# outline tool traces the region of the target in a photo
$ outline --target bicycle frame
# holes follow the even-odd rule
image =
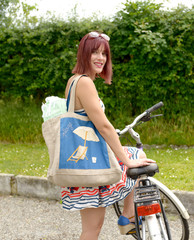
[[[189,215],[187,211],[181,202],[172,191],[167,188],[166,186],[156,179],[152,177],[148,177],[149,180],[153,183],[157,185],[160,190],[165,193],[172,202],[175,203],[175,204],[180,212],[181,212],[182,216],[187,220],[189,219]]]
[[[170,230],[165,212],[162,203],[157,185],[151,183],[151,181],[146,177],[148,176],[143,176],[139,182],[139,186],[135,188],[134,197],[135,219],[136,225],[136,229],[137,239],[141,239],[140,235],[139,220],[138,216],[142,216],[142,240],[146,240],[146,227],[145,225],[147,224],[150,239],[153,240],[171,240],[171,237]],[[161,214],[162,215],[164,220],[165,225],[165,229],[163,226],[161,218]]]
[[[159,202],[160,204],[161,210],[154,206],[155,207],[154,212],[155,210],[155,213],[150,215],[144,216],[145,221],[144,220],[142,224],[142,240],[146,239],[145,230],[145,222],[148,223],[147,224],[150,237],[151,240],[163,240],[163,239],[167,240],[171,240],[171,237],[167,220],[166,216],[160,197],[157,192],[154,197],[153,194],[152,195],[151,199],[147,198],[145,202],[142,198],[140,201],[134,200],[135,210],[135,218],[137,231],[137,235],[138,239],[141,239],[140,234],[138,214],[137,207],[137,203],[143,203],[149,207],[151,207],[152,203],[154,203],[153,205]],[[187,211],[183,205],[173,192],[166,187],[166,186],[156,179],[152,177],[150,177],[144,176],[141,181],[145,181],[149,180],[151,183],[150,188],[151,186],[152,190],[151,189],[152,193],[153,193],[153,187],[156,186],[156,189],[154,189],[155,192],[158,189],[166,195],[176,206],[180,212],[183,218],[187,220],[189,219],[189,215]],[[166,235],[165,230],[162,224],[160,215],[159,214],[160,210],[164,217],[167,233]],[[144,188],[149,187],[148,183]],[[135,191],[135,195],[136,197],[136,192],[138,189],[138,187]],[[161,233],[162,231],[163,238],[161,238]],[[142,193],[145,194],[145,191]]]
[[[146,173],[143,175],[135,175],[136,177],[141,176],[140,182],[144,184],[143,185],[135,188],[134,199],[135,213],[136,233],[138,239],[146,240],[146,235],[145,226],[147,223],[149,234],[150,240],[171,240],[171,236],[167,218],[164,209],[162,202],[160,197],[159,190],[163,193],[173,202],[184,219],[189,219],[189,215],[187,211],[183,205],[173,192],[170,191],[167,187],[157,180],[152,177],[155,173],[152,175],[146,175]],[[129,132],[131,136],[136,142],[136,147],[143,150],[143,145],[140,139],[140,135],[132,129],[138,124],[138,123],[148,121],[152,118],[156,116],[162,116],[160,115],[156,115],[152,117],[150,115],[151,112],[163,106],[162,101],[147,110],[135,118],[133,122],[129,125],[125,127],[122,131],[116,130],[119,136]],[[140,237],[139,218],[138,216],[142,216],[142,238]],[[165,225],[165,229],[161,219],[161,215],[163,216],[163,220]]]

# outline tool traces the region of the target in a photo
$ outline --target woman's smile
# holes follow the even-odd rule
[[[104,51],[104,47],[102,44],[98,49],[93,52],[91,56],[91,65],[94,75],[98,74],[102,72],[105,64],[106,64],[107,58],[107,56],[105,52]]]
[[[103,68],[103,63],[97,62],[93,63],[99,68]]]

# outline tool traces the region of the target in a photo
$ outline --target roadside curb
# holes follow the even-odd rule
[[[48,178],[42,177],[26,176],[10,174],[6,174],[0,173],[0,194],[3,195],[15,195],[29,197],[44,199],[51,200],[57,200],[57,201],[61,199],[61,189],[60,187],[53,184],[46,179]],[[173,191],[174,193],[184,205],[187,210],[189,214],[194,214],[194,192],[178,191]]]
[[[55,200],[60,200],[61,198],[61,188],[53,184],[46,179],[48,178],[42,177],[26,176],[18,175],[16,176],[12,174],[1,174],[0,172],[0,194],[5,195],[16,195],[28,197],[32,197],[44,199]]]

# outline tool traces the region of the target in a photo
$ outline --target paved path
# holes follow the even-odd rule
[[[62,209],[60,202],[48,200],[48,201],[37,199],[14,196],[0,196],[0,239],[3,240],[72,240],[78,240],[81,230],[81,224],[79,212],[68,212]],[[117,220],[116,216],[112,207],[108,207],[107,210],[105,221],[99,240],[131,240],[134,238],[127,236],[121,236],[118,231],[117,226]],[[192,216],[190,221],[189,221],[191,232],[190,240],[194,239],[194,216]]]

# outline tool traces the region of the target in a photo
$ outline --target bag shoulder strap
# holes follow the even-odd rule
[[[82,76],[87,76],[85,75],[80,75],[76,77],[72,82],[69,89],[68,95],[67,99],[68,97],[67,110],[69,112],[74,112],[75,106],[75,95],[76,87],[77,83]]]

